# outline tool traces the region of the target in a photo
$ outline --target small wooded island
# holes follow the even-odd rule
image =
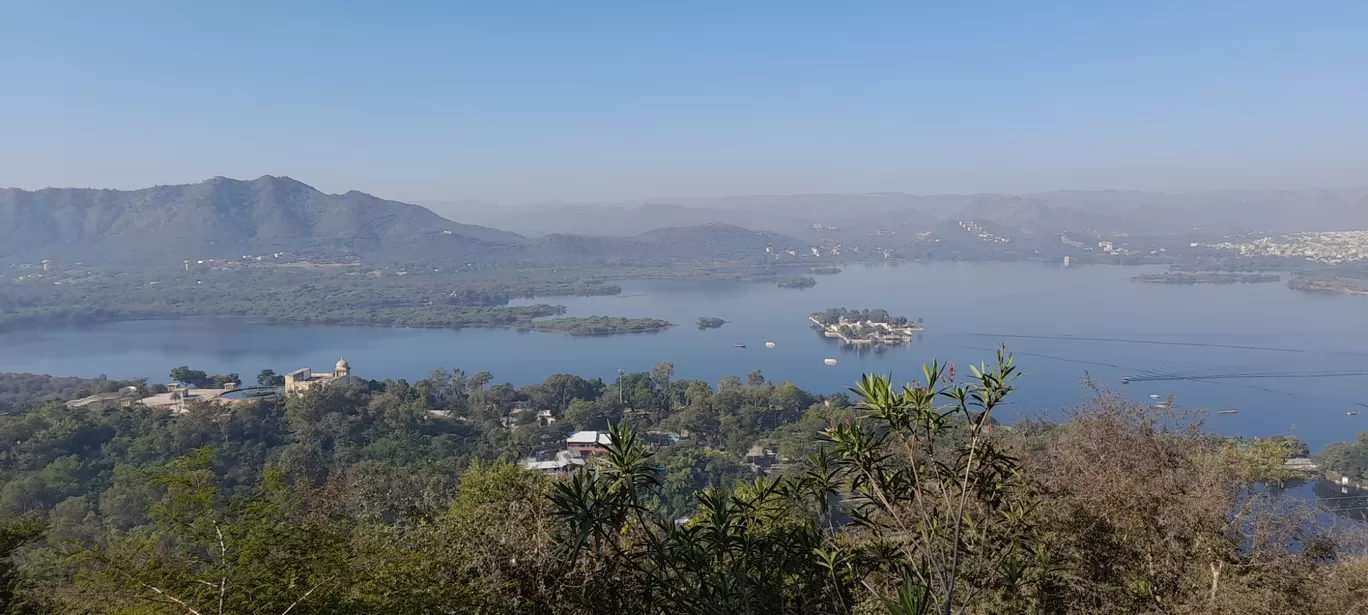
[[[670,328],[674,325],[667,321],[657,319],[597,316],[575,317],[532,321],[531,326],[525,328],[539,331],[577,335],[604,335],[620,333],[634,333],[660,331]]]
[[[1202,272],[1200,273],[1174,273],[1148,274],[1132,277],[1132,282],[1164,284],[1222,284],[1245,283],[1268,283],[1280,281],[1280,276],[1276,274],[1251,274]]]
[[[913,322],[903,316],[894,316],[882,309],[851,310],[843,308],[833,308],[822,312],[815,312],[810,315],[810,320],[826,337],[840,339],[843,343],[855,345],[902,344],[910,341],[914,333],[923,331],[921,318]]]
[[[1289,288],[1300,291],[1359,295],[1368,295],[1368,279],[1353,278],[1317,275],[1303,275],[1294,277],[1287,283]]]
[[[836,267],[813,267],[808,272],[814,275],[831,275],[840,274],[842,270]]]
[[[697,326],[699,330],[716,329],[726,324],[726,321],[722,319],[713,317],[700,317],[697,321]]]
[[[776,283],[779,288],[807,288],[815,286],[817,282],[814,278],[801,276],[795,277],[783,277],[776,280]]]

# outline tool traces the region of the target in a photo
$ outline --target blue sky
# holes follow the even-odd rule
[[[900,191],[919,193],[1111,188],[1173,190],[1368,185],[1368,2],[887,2],[345,2],[255,2],[0,0],[0,185],[33,188],[52,186],[137,187],[225,176],[288,175],[333,192],[357,189],[404,200],[594,200],[766,193]]]

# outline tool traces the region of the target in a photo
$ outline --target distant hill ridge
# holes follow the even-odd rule
[[[55,188],[32,191],[0,189],[0,254],[62,253],[65,258],[107,259],[115,261],[162,261],[169,257],[222,256],[281,251],[311,251],[416,257],[440,253],[450,244],[465,243],[508,245],[524,242],[523,236],[485,227],[453,223],[420,206],[386,200],[356,191],[329,195],[288,177],[265,176],[249,181],[217,177],[195,184],[160,186],[133,191]]]
[[[1022,233],[1044,235],[1066,230],[1094,230],[1134,234],[1181,232],[1198,226],[1216,233],[1247,231],[1281,232],[1368,229],[1368,189],[1354,188],[1341,190],[1235,190],[1173,193],[1111,190],[1067,190],[1022,194],[954,194],[920,195],[892,192],[732,196],[712,198],[668,199],[605,203],[548,203],[523,206],[468,208],[459,203],[429,203],[442,210],[462,211],[463,219],[532,235],[556,232],[632,236],[656,227],[694,225],[710,222],[726,222],[752,229],[805,237],[814,224],[849,231],[848,239],[880,230],[922,231],[940,228],[943,221],[976,220],[998,223]]]
[[[767,245],[788,247],[802,244],[796,239],[720,223],[656,230],[633,237],[600,237],[565,234],[531,240],[521,235],[484,226],[456,223],[418,205],[383,199],[357,191],[330,195],[289,177],[265,176],[248,181],[217,177],[195,184],[160,186],[138,190],[51,188],[34,191],[0,188],[0,259],[33,261],[44,258],[130,263],[177,262],[182,259],[238,256],[282,251],[389,260],[434,259],[515,260],[694,258],[715,258],[739,253],[760,254]]]

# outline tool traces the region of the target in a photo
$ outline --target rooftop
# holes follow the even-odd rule
[[[608,432],[590,431],[580,431],[572,434],[566,438],[566,443],[571,444],[592,445],[596,444],[602,446],[608,445],[610,441]]]

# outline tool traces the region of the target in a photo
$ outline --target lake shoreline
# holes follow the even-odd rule
[[[658,327],[620,331],[591,332],[583,333],[561,328],[530,326],[526,324],[467,323],[451,325],[441,324],[401,324],[313,319],[264,319],[256,317],[237,315],[189,315],[168,313],[164,314],[144,314],[84,320],[73,322],[48,322],[31,325],[18,325],[0,324],[0,333],[13,333],[76,330],[85,328],[124,323],[165,321],[204,322],[232,322],[251,325],[274,326],[319,326],[370,329],[409,329],[432,330],[497,329],[586,337],[610,336],[638,333],[659,333],[679,326],[671,322]]]

